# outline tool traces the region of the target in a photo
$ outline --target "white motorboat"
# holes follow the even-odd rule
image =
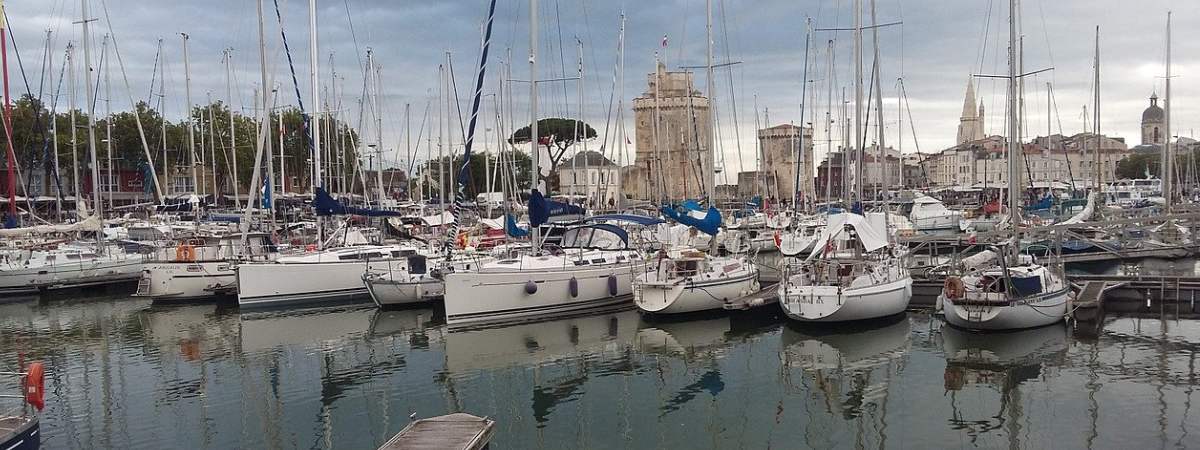
[[[367,271],[387,271],[390,265],[406,263],[407,257],[419,253],[416,246],[388,245],[358,245],[277,258],[274,262],[250,263],[239,264],[236,268],[236,279],[239,307],[272,307],[299,304],[348,302],[367,300],[368,292],[362,278]]]
[[[641,252],[628,248],[628,233],[613,224],[588,224],[570,228],[563,233],[560,246],[555,246],[481,264],[476,270],[451,273],[445,276],[445,303],[447,322],[450,326],[457,326],[536,319],[554,315],[575,313],[630,301],[632,278],[644,267]]]
[[[883,233],[886,228],[883,224],[875,225],[859,214],[845,213],[830,216],[813,252],[804,260],[785,264],[782,283],[779,292],[779,302],[786,315],[791,319],[803,322],[838,322],[875,319],[902,313],[908,305],[912,295],[912,280],[904,260],[903,250],[887,241]]]
[[[241,234],[199,237],[184,240],[176,246],[160,249],[153,261],[145,263],[135,296],[148,297],[155,301],[189,301],[236,294],[236,265],[242,261],[265,261],[274,255],[269,236],[263,233],[248,234],[248,246],[243,247]]]
[[[660,251],[660,256],[647,262],[651,269],[634,279],[634,303],[643,312],[655,314],[674,314],[723,309],[727,303],[750,294],[759,290],[758,268],[750,258],[745,256],[710,256],[696,249]]]
[[[143,255],[126,253],[121,247],[113,245],[98,246],[76,243],[59,245],[52,248],[43,248],[10,252],[0,259],[0,294],[16,294],[31,293],[48,290],[125,283],[135,281],[141,276],[144,260]]]
[[[990,267],[965,276],[948,278],[939,299],[946,321],[957,327],[979,330],[1013,330],[1039,327],[1061,322],[1066,314],[1071,291],[1064,278],[1047,267],[1033,262],[1026,255],[1022,263],[1012,267],[998,266]]]
[[[963,216],[961,212],[949,209],[939,200],[930,196],[920,195],[913,199],[913,205],[909,217],[915,230],[919,232],[926,232],[946,230],[961,230]]]

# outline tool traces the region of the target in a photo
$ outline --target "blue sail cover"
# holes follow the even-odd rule
[[[703,219],[698,219],[691,216],[686,212],[681,212],[668,206],[664,206],[661,210],[665,216],[681,224],[687,225],[707,234],[714,236],[718,233],[721,222],[721,216],[719,211],[714,207],[710,207],[706,215]]]
[[[529,218],[531,227],[538,227],[548,222],[551,217],[574,215],[583,216],[587,211],[582,207],[566,203],[548,200],[536,189],[532,189],[528,204]]]
[[[698,201],[689,199],[682,202],[682,206],[688,210],[693,211],[702,211],[704,210],[700,205]]]
[[[530,231],[520,228],[516,222],[516,219],[512,215],[506,214],[505,217],[505,230],[507,235],[511,237],[515,237],[519,238],[528,236]]]
[[[397,211],[378,210],[350,207],[345,206],[333,198],[323,188],[317,187],[314,200],[312,204],[318,216],[343,215],[359,215],[373,217],[390,217],[403,215]]]
[[[1036,203],[1025,205],[1024,209],[1028,211],[1045,210],[1050,209],[1053,203],[1053,198],[1049,194],[1041,199]]]

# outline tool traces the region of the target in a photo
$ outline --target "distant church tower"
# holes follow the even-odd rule
[[[957,143],[960,144],[977,140],[984,138],[983,126],[984,124],[984,108],[982,102],[979,103],[978,110],[976,110],[976,103],[972,79],[968,78],[963,108],[958,129]]]
[[[1141,145],[1159,145],[1163,144],[1165,136],[1163,136],[1164,116],[1164,112],[1162,108],[1157,105],[1158,98],[1155,92],[1150,98],[1150,106],[1144,110],[1141,122]]]

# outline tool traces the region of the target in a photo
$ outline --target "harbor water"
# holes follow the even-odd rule
[[[300,312],[243,314],[233,307],[210,304],[164,306],[121,295],[0,303],[0,363],[41,360],[47,364],[47,407],[41,415],[44,448],[241,448],[372,449],[403,428],[411,419],[463,411],[497,420],[494,448],[1196,448],[1200,431],[1197,354],[1200,349],[1200,322],[1163,317],[1106,317],[1100,329],[1082,333],[1066,325],[1002,334],[971,334],[942,325],[939,318],[915,312],[872,324],[814,328],[788,324],[773,306],[757,311],[657,322],[630,310],[528,324],[466,331],[447,330],[435,308],[382,311],[365,307],[324,308]]]

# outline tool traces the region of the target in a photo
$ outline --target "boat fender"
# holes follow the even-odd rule
[[[43,409],[45,405],[44,398],[45,394],[44,381],[44,365],[40,362],[35,362],[30,364],[29,368],[24,380],[25,394],[25,398],[28,403],[38,409],[39,411]]]
[[[965,294],[965,287],[961,278],[952,276],[946,278],[943,291],[946,297],[950,299],[957,299],[962,298]]]
[[[615,275],[609,275],[607,282],[609,292],[610,296],[616,296],[618,291],[618,287],[617,278]]]
[[[578,281],[574,276],[569,280],[568,287],[569,293],[572,298],[578,297],[578,292],[579,288],[578,285]]]
[[[781,233],[778,231],[776,231],[773,236],[775,246],[778,247],[776,248],[781,247]]]
[[[532,295],[536,293],[538,288],[537,283],[531,280],[530,280],[525,283],[524,290],[528,295]]]

